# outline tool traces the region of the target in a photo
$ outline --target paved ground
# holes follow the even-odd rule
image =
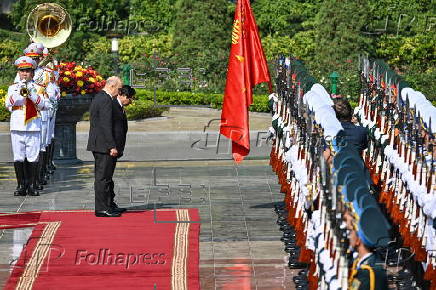
[[[205,109],[197,114],[193,111],[178,112],[179,118],[169,111],[169,118],[159,121],[143,121],[141,125],[131,123],[130,146],[127,151],[133,151],[125,159],[134,162],[125,161],[118,164],[115,177],[117,200],[120,205],[130,209],[173,208],[199,207],[202,222],[200,237],[200,272],[202,289],[293,289],[292,277],[295,273],[286,267],[287,256],[280,241],[281,234],[276,223],[276,215],[273,210],[273,204],[282,200],[276,176],[271,172],[268,159],[261,158],[269,155],[270,147],[266,145],[257,152],[258,160],[247,160],[238,166],[229,160],[217,160],[215,149],[204,149],[203,160],[191,160],[200,155],[201,150],[191,149],[177,149],[195,129],[201,132],[200,124],[204,124],[209,117]],[[0,212],[20,212],[36,210],[93,209],[94,204],[93,185],[93,162],[87,162],[88,156],[83,164],[75,165],[59,165],[52,179],[40,197],[13,197],[11,193],[16,186],[13,169],[10,163],[0,163]],[[0,287],[4,284],[9,274],[10,264],[19,254],[32,229],[0,231]],[[253,130],[263,130],[269,126],[269,115],[259,115]],[[3,135],[0,139],[1,147],[0,156],[2,162],[7,160],[5,147],[7,133],[3,131]],[[83,145],[86,129],[86,123],[81,123],[78,130],[78,144]],[[186,117],[186,126],[181,123],[180,128],[175,128],[177,122]],[[159,133],[158,126],[164,127],[167,132]],[[138,136],[138,142],[132,142],[132,136]],[[80,151],[79,157],[86,157],[86,152]],[[155,138],[169,133],[166,139]],[[176,131],[183,127],[187,133]],[[146,159],[163,161],[136,161]],[[174,122],[171,126],[164,122]]]
[[[163,117],[129,122],[129,129],[125,153],[123,161],[159,161],[164,160],[168,161],[181,160],[206,160],[231,159],[231,144],[228,139],[218,134],[219,130],[220,111],[206,108],[171,108],[169,112],[165,112]],[[270,149],[265,140],[271,121],[271,115],[264,113],[250,113],[250,130],[251,150],[249,158],[268,158]],[[77,157],[84,161],[93,161],[92,153],[85,151],[89,129],[89,122],[79,122],[77,126]],[[9,123],[0,122],[0,162],[8,162],[12,159],[9,129]]]

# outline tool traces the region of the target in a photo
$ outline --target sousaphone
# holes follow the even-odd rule
[[[59,46],[67,40],[72,30],[72,22],[69,13],[61,6],[55,3],[43,3],[34,8],[29,15],[27,19],[26,28],[29,35],[33,42],[41,43],[45,46],[43,47],[52,48]]]

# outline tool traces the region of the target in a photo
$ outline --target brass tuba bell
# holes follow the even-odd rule
[[[27,31],[30,37],[34,42],[41,43],[48,48],[53,48],[58,46],[65,42],[69,36],[72,30],[72,23],[71,18],[67,11],[59,5],[55,3],[43,3],[34,8],[28,16],[26,26]]]

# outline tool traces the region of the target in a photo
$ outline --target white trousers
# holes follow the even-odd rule
[[[41,133],[38,131],[17,131],[13,130],[15,131],[11,131],[11,139],[12,147],[14,162],[23,162],[27,157],[28,162],[37,162],[38,160],[40,150],[41,146]]]
[[[40,150],[44,152],[46,151],[47,143],[47,139],[49,123],[48,121],[41,121],[41,132],[40,130],[41,136],[40,141],[41,143]]]

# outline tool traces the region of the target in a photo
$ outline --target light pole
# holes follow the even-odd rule
[[[117,75],[120,73],[119,66],[119,41],[120,35],[116,34],[109,34],[111,35],[107,35],[111,40],[111,50],[114,63],[113,64],[114,68],[113,70],[115,75]]]
[[[119,41],[118,37],[113,37],[111,43],[111,50],[113,55],[114,63],[114,71],[117,76],[119,72],[118,60],[119,61],[118,53],[119,49]]]

